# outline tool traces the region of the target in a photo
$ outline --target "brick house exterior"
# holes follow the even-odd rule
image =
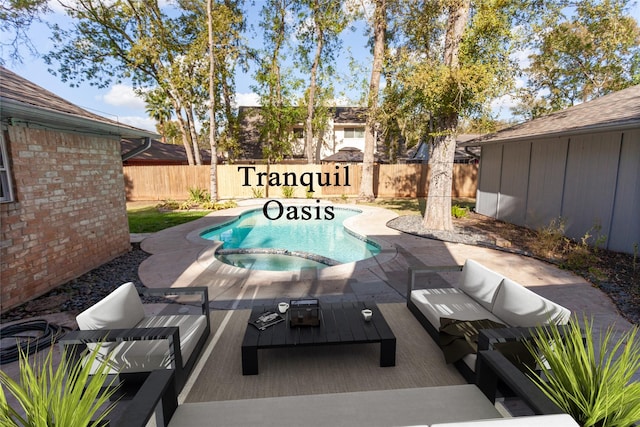
[[[0,273],[0,313],[43,294],[130,250],[130,240],[126,211],[125,193],[120,142],[121,138],[152,138],[158,135],[100,117],[78,107],[5,69],[0,67],[0,95],[2,132],[0,136],[1,159],[0,164]]]

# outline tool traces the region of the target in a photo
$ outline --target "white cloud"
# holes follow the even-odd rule
[[[156,127],[156,121],[148,117],[132,116],[124,116],[122,117],[118,117],[117,120],[122,123],[142,129],[149,130],[147,131],[157,132]]]
[[[236,106],[259,106],[260,104],[259,96],[254,93],[235,93],[235,102]]]
[[[144,100],[134,93],[133,87],[122,84],[113,85],[106,94],[101,97],[101,100],[110,105],[121,107],[125,107],[133,109],[145,109],[145,105]]]

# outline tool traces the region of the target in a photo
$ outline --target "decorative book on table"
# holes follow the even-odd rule
[[[272,311],[267,311],[263,313],[257,318],[248,322],[253,325],[260,330],[264,330],[269,327],[278,323],[284,321],[284,319],[279,313]]]

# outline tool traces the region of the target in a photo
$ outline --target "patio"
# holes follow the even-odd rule
[[[208,286],[211,311],[211,337],[178,399],[179,403],[192,403],[280,397],[435,387],[460,386],[467,384],[454,367],[445,363],[439,348],[406,307],[405,295],[408,267],[461,264],[468,258],[476,259],[494,270],[512,278],[537,293],[568,308],[579,316],[586,314],[593,318],[596,332],[614,324],[619,332],[632,326],[619,315],[606,295],[581,278],[541,261],[488,248],[430,240],[389,229],[385,224],[395,216],[394,212],[378,208],[360,207],[366,219],[352,224],[354,230],[380,243],[384,249],[378,257],[354,264],[331,267],[320,271],[286,272],[259,272],[240,269],[219,262],[213,257],[214,245],[198,237],[199,231],[228,219],[247,208],[240,208],[214,213],[204,218],[153,234],[141,242],[142,249],[152,254],[139,268],[140,278],[148,288],[171,286]],[[397,362],[395,367],[380,368],[377,360],[379,353],[376,344],[351,346],[268,350],[259,353],[260,375],[242,376],[240,346],[250,307],[258,303],[271,303],[311,295],[322,301],[376,301],[397,338]],[[457,273],[445,273],[436,279],[455,282]],[[508,410],[518,414],[527,413],[526,408],[507,404]],[[167,307],[157,304],[154,309],[162,313]]]

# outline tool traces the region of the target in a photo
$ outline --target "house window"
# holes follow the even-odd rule
[[[4,137],[4,133],[0,130],[0,203],[13,201],[13,196],[10,173],[6,145]]]
[[[344,131],[344,138],[347,139],[360,138],[364,138],[364,129],[363,127],[359,127],[357,128],[345,128]]]
[[[294,128],[293,130],[294,138],[299,139],[303,139],[304,137],[304,132],[302,128]]]

